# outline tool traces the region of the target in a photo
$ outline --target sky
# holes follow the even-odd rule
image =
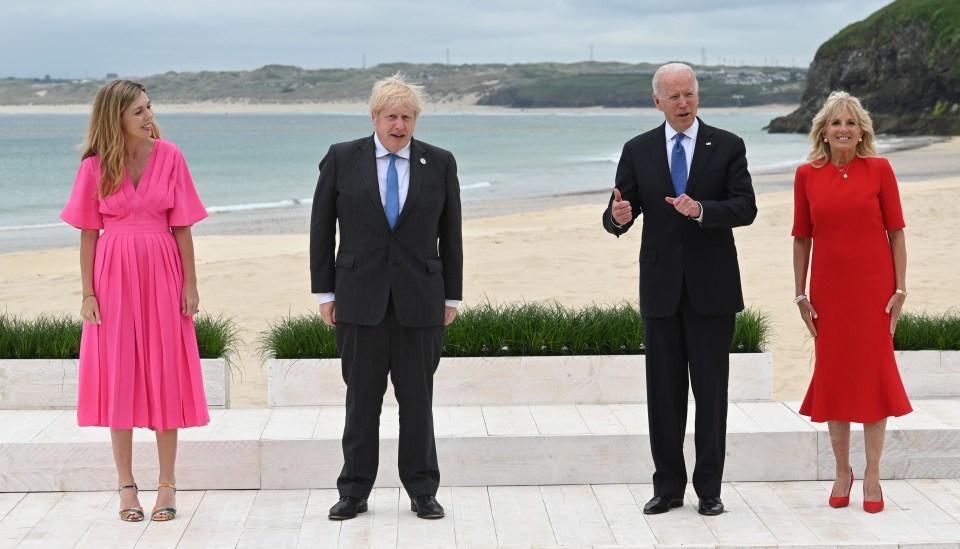
[[[126,76],[147,76],[169,71],[250,70],[269,64],[295,65],[307,69],[368,67],[393,62],[466,64],[599,61],[648,62],[684,61],[694,64],[809,66],[819,45],[848,25],[861,20],[888,4],[891,0],[577,0],[423,0],[405,2],[382,0],[193,0],[134,1],[98,0],[0,0],[0,77],[104,78],[108,72]]]

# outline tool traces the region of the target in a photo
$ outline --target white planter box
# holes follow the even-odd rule
[[[514,357],[492,358],[443,358],[434,378],[434,405],[483,405],[568,403],[589,404],[646,402],[644,355],[609,355],[604,356]],[[343,406],[345,391],[339,359],[282,360],[272,359],[268,361],[268,406]],[[730,354],[730,374],[729,397],[731,401],[771,401],[773,392],[773,361],[771,353]],[[392,387],[389,383],[384,405],[396,405]]]
[[[0,409],[68,409],[77,407],[77,362],[73,360],[0,360]],[[229,390],[230,370],[224,359],[201,359],[204,388],[209,408],[222,408],[229,407]]]
[[[896,351],[896,358],[904,385],[909,397],[915,399],[946,398],[960,398],[960,351],[928,351]]]

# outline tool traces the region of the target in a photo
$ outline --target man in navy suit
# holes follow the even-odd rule
[[[401,74],[375,83],[369,104],[375,132],[372,136],[331,146],[321,163],[311,217],[310,256],[312,292],[318,295],[323,322],[336,328],[336,343],[341,356],[343,378],[347,386],[346,417],[343,439],[344,466],[337,482],[340,499],[329,511],[330,520],[350,519],[367,510],[367,499],[376,478],[379,453],[379,419],[388,374],[394,385],[400,416],[398,469],[402,484],[411,499],[411,508],[420,518],[442,518],[445,512],[436,499],[439,477],[432,413],[433,377],[440,359],[445,326],[454,320],[462,293],[463,260],[459,185],[455,158],[447,151],[413,139],[414,128],[422,108],[422,87],[407,83]]]
[[[653,478],[654,496],[644,507],[644,514],[659,514],[682,505],[687,479],[683,448],[689,386],[696,401],[695,435],[696,457],[692,481],[699,499],[698,510],[703,515],[718,515],[724,510],[720,494],[724,462],[729,368],[728,358],[736,313],[744,308],[733,228],[751,224],[758,213],[742,139],[732,133],[706,125],[697,117],[698,85],[694,71],[687,65],[672,62],[659,68],[653,78],[653,101],[666,118],[665,123],[626,142],[618,165],[613,193],[603,216],[603,227],[617,237],[629,230],[638,216],[643,215],[640,255],[640,306],[644,324],[646,377],[651,450],[655,468]]]

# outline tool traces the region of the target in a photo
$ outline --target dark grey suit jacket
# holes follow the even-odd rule
[[[381,201],[378,182],[373,135],[367,138],[332,145],[320,165],[320,172],[312,207],[310,243],[311,284],[313,293],[336,292],[336,321],[372,326],[382,322],[391,294],[396,315],[401,324],[408,327],[444,326],[445,299],[462,300],[463,261],[460,199],[456,165],[453,155],[447,151],[416,140],[411,141],[409,190],[394,231],[389,228]],[[335,242],[339,225],[339,245]]]
[[[642,213],[643,221],[640,255],[640,302],[642,316],[665,317],[676,312],[684,281],[693,310],[704,315],[733,314],[744,308],[737,254],[732,228],[751,224],[758,212],[742,139],[731,133],[700,122],[686,192],[692,199],[700,202],[703,208],[703,223],[683,217],[664,198],[675,196],[666,155],[665,124],[632,139],[625,144],[616,174],[615,186],[632,206],[634,219]],[[612,224],[611,210],[613,195],[603,216],[603,225],[607,231],[618,236],[630,229],[634,220],[619,228]]]

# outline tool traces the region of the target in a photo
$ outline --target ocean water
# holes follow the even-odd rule
[[[632,137],[663,122],[663,114],[653,111],[642,113],[425,113],[417,123],[415,137],[452,151],[456,157],[465,210],[474,201],[526,198],[588,192],[610,188],[623,144]],[[266,114],[160,113],[156,114],[165,138],[175,142],[184,153],[201,196],[211,213],[281,207],[310,203],[316,181],[319,162],[331,144],[371,134],[373,128],[368,114]],[[0,231],[59,225],[58,213],[68,197],[77,170],[88,117],[80,114],[0,114]],[[701,113],[704,122],[735,132],[745,140],[752,173],[791,173],[809,150],[804,135],[769,135],[761,129],[777,114],[733,111]],[[771,191],[758,184],[757,192]]]

